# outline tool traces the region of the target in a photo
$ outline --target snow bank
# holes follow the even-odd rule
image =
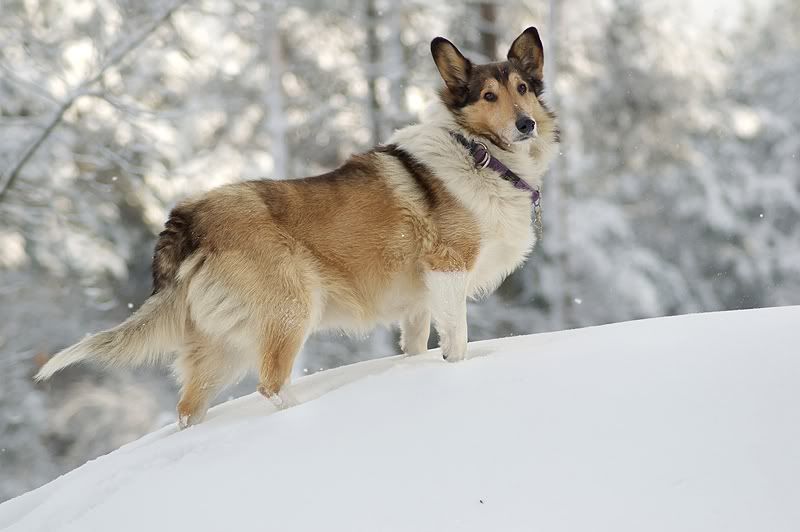
[[[470,359],[460,364],[444,363],[435,351],[419,357],[379,359],[302,378],[293,387],[304,404],[276,413],[267,401],[253,394],[213,409],[206,423],[179,433],[170,426],[85,465],[39,489],[0,505],[0,528],[9,531],[308,531],[450,531],[753,531],[797,531],[800,522],[800,306],[658,319],[470,344]]]

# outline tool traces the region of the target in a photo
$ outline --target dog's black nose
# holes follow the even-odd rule
[[[535,125],[535,121],[528,117],[522,117],[518,118],[515,124],[518,130],[522,133],[527,135],[531,133],[534,129]]]

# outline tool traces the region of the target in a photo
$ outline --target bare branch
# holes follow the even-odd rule
[[[0,62],[0,70],[2,70],[6,79],[26,90],[33,92],[52,103],[60,103],[52,95],[42,88],[38,84],[23,78],[19,76],[10,69],[4,64]]]
[[[126,43],[115,46],[114,51],[95,74],[85,80],[73,90],[67,98],[58,108],[50,119],[42,132],[26,149],[18,160],[7,173],[5,178],[0,185],[0,202],[11,187],[23,168],[56,127],[62,120],[64,115],[80,97],[88,94],[90,87],[97,83],[108,70],[121,62],[129,53],[140,45],[157,29],[180,7],[188,0],[177,0],[146,27]]]

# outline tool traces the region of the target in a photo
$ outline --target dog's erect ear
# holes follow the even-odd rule
[[[431,43],[431,51],[435,63],[439,71],[441,76],[449,90],[459,97],[463,96],[467,91],[472,65],[450,41],[441,37],[436,37]]]
[[[538,32],[535,27],[529,27],[520,35],[513,42],[507,55],[508,60],[519,64],[526,75],[542,80],[544,63],[543,46]]]

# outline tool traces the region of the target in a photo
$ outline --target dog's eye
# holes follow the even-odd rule
[[[528,89],[526,84],[524,83],[520,83],[518,86],[518,90],[519,94],[524,95],[527,91]]]
[[[484,98],[486,101],[493,102],[497,100],[497,95],[491,92],[487,92],[484,94]]]

